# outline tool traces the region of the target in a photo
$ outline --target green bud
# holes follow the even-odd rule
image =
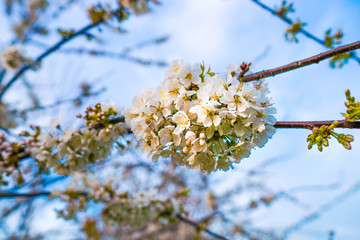
[[[328,129],[331,130],[338,126],[338,121],[334,121],[329,127]]]
[[[321,136],[317,136],[319,137],[316,137],[316,141],[317,145],[322,145],[323,138]]]
[[[318,145],[318,149],[321,153],[323,149],[322,145]]]
[[[344,136],[345,140],[348,142],[353,142],[354,141],[354,137],[352,135],[348,134]]]
[[[345,149],[350,150],[351,150],[351,146],[349,142],[346,142],[342,143],[345,148]]]
[[[351,98],[350,91],[349,89],[346,89],[345,92],[346,97],[349,101],[349,98]]]

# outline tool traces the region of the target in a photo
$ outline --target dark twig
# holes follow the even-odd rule
[[[34,64],[36,65],[40,64],[42,60],[57,50],[63,45],[70,41],[78,36],[83,34],[102,23],[102,21],[99,22],[91,23],[72,35],[68,37],[64,38],[53,46],[51,47],[39,56],[34,60]],[[19,70],[17,72],[9,81],[1,91],[0,94],[0,99],[1,99],[7,90],[27,71],[33,67],[33,64],[27,64]]]
[[[38,192],[24,193],[6,192],[0,192],[0,198],[24,198],[39,197],[48,196],[52,193],[50,192]]]
[[[4,70],[3,68],[0,72],[0,87],[1,85],[1,84],[5,76],[6,72],[5,68]]]
[[[325,52],[319,54],[312,57],[297,61],[294,62],[283,66],[272,69],[266,70],[252,74],[242,77],[240,77],[243,82],[247,82],[257,80],[264,78],[265,78],[296,69],[313,64],[340,54],[355,50],[360,48],[360,41],[358,41],[353,43],[338,47]]]
[[[290,25],[293,24],[293,21],[285,16],[283,16],[279,15],[276,11],[271,8],[258,0],[250,0],[262,8],[281,19],[282,20]],[[325,41],[320,39],[304,29],[305,28],[302,28],[298,31],[303,34],[310,39],[328,48],[329,47],[325,45]],[[354,52],[351,53],[351,58],[358,62],[360,65],[360,58],[358,58]]]
[[[198,229],[201,228],[200,224],[197,223],[189,219],[184,217],[179,214],[176,215],[178,219],[188,224],[193,226]],[[223,236],[213,232],[206,228],[206,229],[202,230],[217,239],[227,240],[229,238],[227,238]]]

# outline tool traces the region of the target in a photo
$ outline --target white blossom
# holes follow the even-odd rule
[[[165,72],[165,79],[160,87],[154,90],[144,92],[135,97],[134,107],[124,112],[126,122],[143,145],[143,150],[146,151],[156,159],[160,156],[170,157],[174,161],[182,165],[186,164],[190,167],[197,168],[208,173],[220,169],[227,170],[234,162],[238,163],[241,159],[249,156],[252,148],[256,146],[262,147],[274,133],[274,125],[276,121],[273,115],[276,111],[267,95],[268,91],[267,85],[261,81],[242,83],[236,77],[241,71],[239,65],[230,65],[224,73],[219,74],[206,71],[204,65],[196,64],[190,65],[181,60],[174,60]]]

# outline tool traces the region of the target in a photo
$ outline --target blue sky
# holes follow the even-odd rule
[[[152,13],[126,21],[122,26],[128,33],[117,35],[106,29],[102,36],[105,45],[101,47],[113,51],[120,51],[125,47],[140,41],[166,35],[170,35],[170,40],[164,45],[151,47],[138,51],[134,55],[146,58],[166,60],[183,59],[188,62],[206,62],[216,72],[222,72],[229,63],[253,62],[253,72],[276,67],[323,52],[325,48],[299,34],[299,44],[285,42],[283,34],[287,25],[279,19],[260,8],[250,1],[222,0],[174,0],[164,2],[161,6],[153,8]],[[281,203],[269,211],[261,213],[256,222],[259,226],[275,226],[280,228],[311,212],[337,195],[359,180],[360,140],[359,130],[338,130],[354,135],[353,150],[346,150],[332,139],[330,146],[321,153],[316,150],[307,151],[306,137],[310,132],[306,130],[279,130],[264,148],[255,150],[249,158],[243,160],[234,171],[214,173],[214,178],[224,178],[230,184],[235,184],[241,177],[242,169],[249,169],[268,158],[285,156],[286,161],[269,167],[266,182],[277,189],[285,190],[295,186],[310,184],[328,184],[341,180],[341,187],[331,192],[316,192],[299,194],[299,198],[311,206],[306,210],[296,210],[287,203]],[[360,98],[360,65],[352,61],[341,69],[330,69],[328,60],[317,64],[268,79],[272,98],[278,111],[275,117],[279,120],[330,120],[341,119],[340,112],[344,112],[345,89],[349,88],[354,96]],[[106,79],[98,84],[110,86],[105,94],[93,101],[107,102],[112,100],[119,106],[130,106],[134,96],[143,89],[155,87],[163,80],[164,69],[153,67],[144,67],[113,59],[88,58],[71,55],[50,57],[44,62],[42,71],[28,74],[29,78],[40,86],[46,86],[50,81],[55,84],[54,90],[61,89],[75,79],[80,81],[109,73]],[[360,1],[352,0],[294,0],[295,13],[288,15],[293,19],[299,19],[307,23],[306,29],[321,38],[330,26],[335,32],[340,27],[344,33],[343,44],[360,40]],[[292,235],[290,239],[326,239],[326,232],[331,229],[336,230],[336,239],[356,240],[360,237],[359,192],[309,225],[305,226],[304,230]],[[55,23],[62,26],[81,27],[88,21],[82,9],[75,7]],[[7,97],[16,104],[20,104],[19,95],[14,92]],[[10,38],[9,34],[0,35],[0,49]],[[281,0],[262,0],[272,7],[280,5]],[[39,49],[33,48],[28,51],[29,55],[37,55]],[[8,32],[6,25],[0,24],[1,32]],[[69,44],[78,47],[83,42],[79,40]],[[266,49],[266,55],[260,61],[255,61]],[[70,96],[72,90],[66,90]],[[48,92],[49,97],[54,93]]]

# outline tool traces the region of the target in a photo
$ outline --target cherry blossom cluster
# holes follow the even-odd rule
[[[181,60],[176,60],[167,68],[164,82],[156,89],[146,90],[135,97],[133,103],[133,107],[124,112],[126,122],[142,144],[142,149],[156,160],[159,156],[168,157],[180,164],[196,168],[208,173],[217,169],[228,170],[234,162],[238,163],[241,159],[250,156],[250,150],[256,146],[261,147],[272,137],[276,120],[273,115],[276,111],[267,95],[268,91],[267,85],[263,81],[249,82],[242,82],[241,77],[244,73],[243,67],[235,64],[230,65],[224,73],[212,73],[209,68],[206,72],[204,65],[198,63],[190,65]]]
[[[59,125],[58,127],[59,135],[54,132],[46,133],[38,133],[34,135],[27,134],[30,147],[27,150],[33,158],[35,158],[40,164],[43,163],[46,168],[55,167],[55,172],[65,175],[72,171],[83,171],[89,165],[103,160],[110,154],[116,141],[119,146],[123,146],[118,140],[120,136],[126,135],[128,131],[123,123],[112,124],[109,119],[115,116],[116,112],[111,107],[103,111],[99,103],[93,108],[89,107],[86,112],[86,116],[77,116],[87,119],[86,123],[88,127],[81,128],[80,130],[75,130],[69,129],[62,131]]]

